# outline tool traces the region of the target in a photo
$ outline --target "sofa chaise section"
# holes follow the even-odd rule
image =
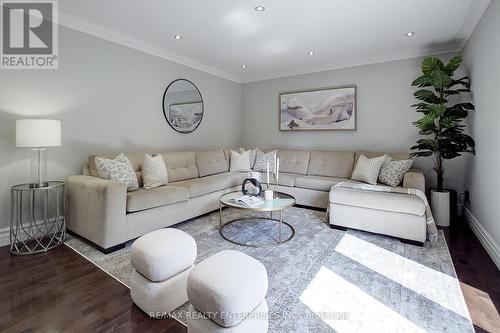
[[[400,239],[406,242],[422,245],[426,238],[426,228],[425,205],[423,201],[418,197],[413,195],[383,192],[367,191],[338,187],[332,189],[329,196],[330,206],[330,224],[333,228],[344,229],[348,228],[392,236]]]

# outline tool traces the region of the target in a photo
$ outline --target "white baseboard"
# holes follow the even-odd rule
[[[479,222],[468,208],[464,206],[464,215],[466,220],[470,227],[481,243],[496,265],[500,270],[500,247],[483,226]]]
[[[10,227],[0,228],[0,246],[10,245]]]

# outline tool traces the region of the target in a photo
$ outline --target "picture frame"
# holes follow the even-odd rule
[[[188,102],[184,103],[171,104],[169,107],[168,121],[171,126],[178,131],[181,132],[189,133],[193,131],[198,127],[201,122],[203,114],[203,102]]]
[[[338,130],[355,131],[357,127],[357,85],[344,85],[342,86],[328,87],[294,91],[283,92],[279,94],[279,127],[280,131],[319,131]]]

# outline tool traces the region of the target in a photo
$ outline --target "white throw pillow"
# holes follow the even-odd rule
[[[358,159],[356,166],[352,174],[351,179],[357,180],[371,184],[376,185],[380,170],[383,165],[390,157],[387,155],[380,156],[375,158],[369,159],[362,154]]]
[[[149,189],[158,187],[164,185],[168,185],[168,178],[167,169],[164,161],[161,155],[158,154],[151,156],[149,154],[145,154],[142,164],[142,169],[143,185],[144,189]]]
[[[262,152],[259,148],[259,150],[257,150],[255,164],[253,168],[254,171],[265,172],[267,171],[267,163],[269,163],[269,170],[270,172],[274,172],[274,167],[275,157],[277,152],[278,151],[274,150],[267,153]]]
[[[254,165],[255,165],[257,150],[258,152],[259,148],[253,148],[255,149],[250,149],[250,169],[254,170]],[[240,146],[238,149],[238,151],[240,154],[247,150]]]
[[[127,185],[127,191],[133,191],[139,189],[137,177],[132,165],[130,161],[127,156],[121,153],[114,159],[110,159],[99,157],[95,158],[96,169],[99,177],[123,183]]]
[[[230,151],[230,171],[246,172],[250,171],[250,160],[251,150],[240,152],[242,151],[238,152],[231,150]]]

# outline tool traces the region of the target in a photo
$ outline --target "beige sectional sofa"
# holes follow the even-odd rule
[[[229,153],[225,150],[216,150],[171,152],[162,153],[167,169],[169,181],[168,185],[152,189],[127,192],[125,184],[98,178],[95,166],[95,155],[89,156],[83,175],[71,176],[67,177],[66,220],[68,229],[94,243],[102,252],[109,252],[123,246],[126,241],[136,238],[150,231],[166,227],[215,210],[219,207],[219,198],[222,194],[240,189],[241,184],[247,173],[229,172]],[[329,190],[336,184],[350,177],[356,160],[362,153],[346,152],[277,149],[280,160],[280,175],[278,189],[294,196],[298,204],[326,209],[329,204]],[[425,181],[420,171],[410,171],[405,176],[402,186],[425,189]],[[142,185],[141,166],[144,152],[127,154],[136,172],[140,185]],[[395,159],[408,158],[407,154],[389,154]],[[99,154],[99,156],[113,158],[117,154]],[[377,153],[363,153],[369,157]]]

